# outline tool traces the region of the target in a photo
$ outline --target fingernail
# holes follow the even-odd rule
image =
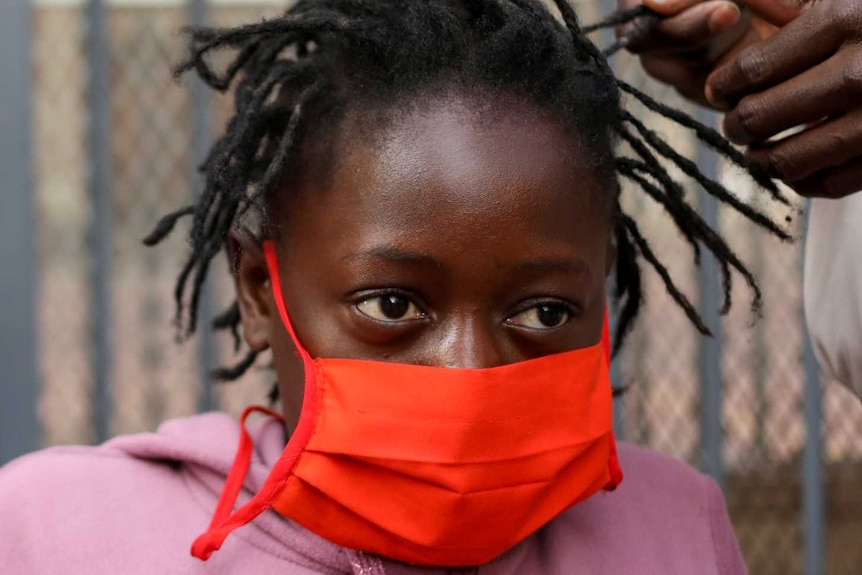
[[[717,95],[714,91],[710,85],[706,85],[705,90],[705,96],[707,100],[712,106],[718,110],[725,111],[729,108],[726,102]]]
[[[669,15],[673,13],[676,8],[676,4],[678,4],[679,0],[644,0],[643,4],[649,8],[663,14]]]
[[[728,4],[725,6],[721,6],[714,9],[710,15],[707,24],[710,34],[719,34],[735,26],[739,21],[741,13],[738,7],[734,4]]]
[[[705,96],[708,102],[713,105],[715,106],[716,104],[714,97],[714,94],[712,90],[709,86],[705,86]]]
[[[729,103],[727,102],[721,89],[721,73],[722,69],[720,66],[708,76],[705,82],[705,95],[707,99],[716,109],[723,110],[727,110],[729,107]]]

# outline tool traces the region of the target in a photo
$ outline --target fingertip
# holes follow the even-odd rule
[[[706,79],[704,92],[707,100],[715,109],[722,111],[726,111],[731,108],[720,90],[715,87],[716,79],[720,69],[710,74]]]
[[[708,104],[712,107],[716,107],[714,100],[714,95],[711,89],[708,85],[704,85],[704,96]]]
[[[643,0],[643,5],[659,14],[666,16],[672,16],[698,3],[701,0]]]
[[[707,84],[705,87],[704,92],[707,102],[712,106],[717,109],[721,109],[718,102],[716,100],[714,92],[712,88]]]
[[[741,12],[738,6],[730,2],[717,7],[710,13],[707,23],[708,28],[711,34],[716,35],[731,29],[738,23],[741,17]]]
[[[734,144],[741,145],[749,144],[753,139],[746,132],[739,120],[738,115],[734,112],[729,112],[724,118],[723,124],[722,126],[725,137]]]

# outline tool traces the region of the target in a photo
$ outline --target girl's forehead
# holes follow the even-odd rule
[[[550,114],[534,106],[509,99],[502,99],[494,104],[446,98],[409,107],[375,129],[363,131],[364,137],[356,138],[350,129],[341,130],[336,147],[341,155],[323,194],[342,196],[347,203],[367,204],[374,209],[381,201],[403,203],[405,209],[420,204],[427,210],[459,208],[466,211],[499,209],[527,194],[531,204],[541,203],[582,210],[595,202],[604,207],[613,204],[615,187],[613,178],[594,161],[596,143],[566,128]]]
[[[604,246],[609,233],[613,189],[582,150],[583,142],[550,119],[530,109],[517,108],[493,114],[494,122],[487,121],[490,116],[459,106],[435,106],[402,115],[377,134],[344,142],[339,148],[344,154],[323,187],[303,193],[283,216],[289,219],[292,238],[297,242],[312,241],[321,249],[345,249],[356,243],[376,244],[411,241],[426,251],[437,245],[458,249],[469,246],[495,252],[501,238],[521,240],[523,245],[545,242],[558,252],[566,245],[584,249],[589,245]],[[343,130],[341,139],[346,139],[351,130]]]

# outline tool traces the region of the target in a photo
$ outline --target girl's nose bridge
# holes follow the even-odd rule
[[[475,311],[469,311],[458,315],[446,328],[446,332],[438,357],[438,365],[454,368],[482,369],[499,366],[505,363],[501,353],[499,337],[495,337],[493,323],[479,317],[479,313]]]

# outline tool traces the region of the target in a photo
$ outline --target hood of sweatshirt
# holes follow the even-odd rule
[[[181,464],[186,483],[193,497],[210,513],[214,510],[235,456],[240,434],[239,423],[223,413],[209,413],[162,423],[156,432],[122,436],[105,444],[105,448],[119,450],[138,459]],[[430,575],[458,572],[470,573],[473,569],[458,570],[417,568],[339,547],[269,509],[249,524],[236,530],[231,536],[239,538],[256,547],[264,549],[321,572],[352,573],[367,575],[391,575],[420,573]],[[247,426],[254,445],[251,462],[237,505],[241,506],[260,490],[270,470],[280,456],[286,443],[285,429],[280,422],[270,417],[262,417]],[[202,533],[207,525],[201,525]]]
[[[252,573],[282,573],[286,575],[438,575],[454,570],[411,566],[338,547],[270,509],[234,532],[206,563],[190,556],[193,540],[207,529],[233,462],[240,437],[239,422],[224,414],[211,413],[165,422],[156,432],[122,436],[97,447],[71,446],[50,448],[18,459],[0,470],[0,569],[4,574],[129,575],[236,575]],[[690,575],[741,575],[745,572],[720,491],[707,477],[668,457],[620,443],[619,455],[628,478],[614,493],[601,493],[570,509],[478,571],[483,575],[567,575],[577,573]],[[285,444],[285,430],[276,419],[260,418],[247,426],[255,448],[237,505],[242,505],[260,489]]]

